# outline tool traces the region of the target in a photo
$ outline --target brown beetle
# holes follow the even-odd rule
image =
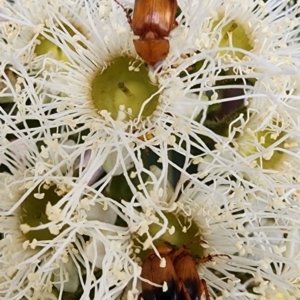
[[[122,4],[120,4],[117,0],[113,0],[116,2],[122,7],[125,12],[134,34],[140,37],[132,41],[139,56],[148,64],[153,66],[158,62],[164,60],[168,55],[170,47],[169,40],[165,39],[169,34],[177,25],[175,18],[177,7],[177,0],[135,0],[133,11],[133,16],[132,18]]]
[[[204,292],[205,300],[210,300],[210,298],[206,282],[204,279],[200,279],[198,274],[197,267],[200,263],[205,263],[213,260],[214,257],[224,256],[230,259],[230,256],[223,254],[209,255],[202,258],[195,258],[185,245],[180,248],[167,244],[156,247],[161,257],[159,258],[154,251],[151,251],[143,262],[141,277],[154,283],[165,287],[165,290],[161,287],[157,287],[145,281],[142,281],[142,292],[137,299],[152,300],[200,300]],[[162,257],[165,259],[165,266],[160,266]]]
[[[197,269],[198,264],[207,262],[212,261],[214,257],[223,256],[230,258],[228,255],[223,254],[209,255],[205,257],[199,259],[195,259],[189,251],[186,246],[182,246],[182,247],[175,251],[170,255],[176,274],[180,283],[179,299],[188,300],[200,300],[204,292],[205,300],[210,300],[210,298],[206,282],[204,279],[200,279]]]

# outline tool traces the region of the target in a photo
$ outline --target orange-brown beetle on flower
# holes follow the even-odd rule
[[[187,247],[185,246],[178,248],[169,244],[165,244],[157,247],[157,251],[160,257],[152,250],[145,259],[143,263],[141,277],[143,278],[142,283],[142,292],[137,299],[152,300],[200,300],[203,294],[206,300],[210,300],[210,298],[206,282],[204,279],[200,279],[197,267],[200,263],[205,263],[213,260],[214,257],[224,256],[230,259],[230,256],[223,254],[208,255],[202,258],[197,258],[191,254]],[[146,282],[145,280],[152,282],[150,283]],[[154,285],[154,284],[160,285],[158,287]]]
[[[190,253],[186,246],[183,246],[169,255],[173,263],[176,275],[177,275],[180,287],[179,298],[177,299],[188,300],[200,300],[204,292],[205,300],[209,300],[210,298],[206,282],[204,279],[200,279],[197,269],[198,264],[207,262],[212,261],[214,257],[223,256],[230,258],[230,256],[223,254],[209,255],[205,257],[197,259]]]
[[[133,11],[133,16],[131,17],[126,9],[116,0],[113,1],[117,2],[124,9],[131,27],[135,35],[139,36],[139,39],[132,40],[139,56],[148,64],[153,66],[158,62],[164,60],[168,55],[170,47],[169,40],[165,39],[169,34],[173,28],[177,26],[175,18],[177,7],[177,0],[135,0]]]

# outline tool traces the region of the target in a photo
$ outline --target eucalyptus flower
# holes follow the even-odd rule
[[[18,108],[26,119],[29,116],[58,132],[63,131],[67,139],[72,138],[78,140],[78,146],[82,145],[80,155],[84,155],[87,149],[95,149],[101,144],[110,145],[116,149],[111,151],[116,155],[123,146],[122,153],[130,160],[133,152],[141,148],[143,144],[149,143],[148,137],[152,127],[147,118],[156,108],[158,101],[158,89],[162,90],[154,82],[150,83],[147,69],[136,58],[136,54],[133,49],[132,33],[124,12],[115,2],[107,1],[98,1],[90,2],[82,1],[63,3],[59,1],[50,2],[46,1],[21,1],[13,5],[7,5],[3,18],[7,20],[2,27],[8,30],[14,30],[14,35],[8,44],[15,49],[14,54],[24,66],[21,74],[24,78],[26,91]],[[37,10],[41,10],[41,14],[35,18]],[[35,87],[31,95],[28,87]],[[21,60],[24,55],[26,62]]]
[[[126,238],[126,231],[121,228],[120,235],[116,236],[115,231],[120,229],[114,225],[119,211],[114,201],[89,185],[94,174],[93,168],[86,169],[83,164],[76,165],[68,156],[69,149],[74,143],[58,143],[53,140],[37,147],[34,139],[28,139],[20,137],[1,146],[3,153],[1,161],[7,172],[1,173],[1,231],[4,236],[1,242],[1,284],[0,293],[4,299],[20,299],[24,297],[34,297],[50,298],[68,292],[74,293],[81,289],[86,293],[90,293],[90,274],[96,277],[93,281],[97,281],[97,274],[95,265],[90,266],[84,250],[86,241],[90,237],[97,238],[97,241],[105,244],[106,250],[110,243],[122,243],[121,234]],[[85,281],[87,285],[80,288],[81,283]],[[101,280],[110,280],[107,277]],[[114,239],[109,238],[109,233]],[[79,171],[80,177],[76,176]]]
[[[166,242],[179,248],[184,244],[192,255],[198,268],[200,278],[205,280],[210,294],[215,299],[252,299],[263,299],[269,295],[298,297],[299,291],[296,277],[299,261],[295,252],[299,245],[298,233],[300,224],[298,219],[299,209],[296,205],[291,205],[282,209],[271,207],[266,208],[253,201],[250,203],[251,192],[243,188],[240,182],[226,178],[208,176],[203,183],[191,176],[178,181],[174,188],[168,188],[169,181],[160,181],[164,185],[158,184],[161,178],[168,174],[152,167],[153,174],[144,182],[149,187],[126,204],[125,214],[131,217],[127,223],[132,234],[133,248],[131,255],[135,264],[139,264],[141,258],[145,257],[148,248],[154,248]],[[139,270],[137,266],[132,275],[132,279],[126,290],[128,296],[138,295],[139,285]],[[282,272],[286,274],[283,281]]]
[[[275,80],[268,80],[269,84],[273,86],[272,92],[262,87],[257,86],[257,95],[249,96],[249,110],[247,114],[239,118],[240,126],[232,126],[229,136],[216,144],[216,148],[201,160],[198,167],[198,175],[202,178],[206,176],[221,176],[226,178],[233,177],[254,197],[249,197],[249,201],[261,202],[268,207],[285,207],[298,202],[299,170],[299,131],[298,117],[300,107],[298,103],[299,94],[294,74],[288,75],[276,78],[277,87],[275,87]]]

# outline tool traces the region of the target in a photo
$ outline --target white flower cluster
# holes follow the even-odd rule
[[[160,18],[174,1],[166,1],[158,6],[158,0],[135,1],[91,0],[0,0],[0,298],[10,300],[37,299],[41,300],[56,299],[140,299],[141,295],[147,300],[143,283],[162,276],[162,286],[149,285],[154,295],[158,289],[168,290],[168,281],[163,275],[150,274],[148,279],[140,275],[145,262],[151,263],[148,255],[161,245],[188,250],[197,268],[198,298],[213,299],[300,299],[300,96],[300,5],[297,1],[277,0],[179,0],[174,23],[166,39],[170,46],[167,58],[153,66],[144,62],[137,53],[133,40],[140,38],[147,55],[152,48],[147,36],[134,36],[131,19],[138,16],[148,4]],[[144,20],[150,24],[144,32],[161,42],[161,24],[156,25],[153,17]],[[177,274],[177,288],[181,294],[188,271]],[[139,5],[142,9],[132,15],[130,9]]]

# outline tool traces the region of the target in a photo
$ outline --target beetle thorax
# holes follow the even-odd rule
[[[152,40],[157,39],[157,35],[156,33],[152,31],[149,31],[144,35],[143,40]]]

